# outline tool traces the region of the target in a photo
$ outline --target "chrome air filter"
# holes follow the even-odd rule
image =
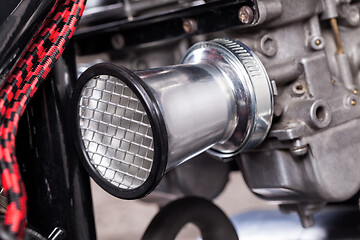
[[[156,106],[148,95],[146,90],[138,80],[138,77],[126,69],[109,64],[100,64],[95,67],[91,68],[79,78],[79,83],[82,87],[75,90],[74,95],[78,95],[76,103],[76,123],[78,134],[79,148],[83,153],[85,165],[97,183],[114,195],[123,198],[137,198],[143,196],[153,188],[158,180],[162,177],[161,168],[165,168],[164,161],[160,161],[162,154],[161,133],[166,139],[166,134],[160,132],[166,129],[157,128],[161,123],[158,118],[156,124],[151,117],[158,111]],[[156,145],[158,152],[154,151]]]
[[[85,84],[81,96],[79,106],[79,119],[82,138],[85,149],[89,156],[91,162],[102,176],[111,183],[122,189],[133,189],[138,187],[144,183],[149,176],[153,162],[154,154],[153,134],[146,111],[137,96],[120,80],[108,75],[101,75],[93,78]]]
[[[255,147],[263,141],[267,134],[271,124],[273,108],[273,99],[271,85],[265,70],[260,61],[253,52],[240,42],[232,40],[219,39],[213,41],[197,43],[189,50],[180,65],[131,72],[127,69],[110,64],[98,64],[85,71],[79,79],[73,95],[74,126],[76,130],[76,142],[84,163],[89,173],[99,185],[112,194],[121,198],[138,198],[147,194],[157,185],[164,173],[205,150],[220,157],[228,157]]]

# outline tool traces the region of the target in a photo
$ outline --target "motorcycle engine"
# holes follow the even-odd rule
[[[233,162],[237,163],[251,191],[261,198],[279,203],[284,211],[296,210],[299,214],[304,228],[313,225],[311,215],[329,202],[339,202],[347,200],[357,194],[360,188],[360,162],[357,158],[360,154],[360,98],[360,2],[347,0],[308,0],[206,1],[163,0],[143,1],[130,0],[126,1],[92,1],[85,12],[82,24],[76,37],[80,73],[95,62],[110,61],[134,70],[157,68],[178,63],[192,44],[217,38],[233,39],[244,44],[254,52],[264,66],[271,81],[274,98],[273,122],[266,138],[258,147],[244,151],[234,156],[220,157],[226,164],[219,164],[219,155],[201,154],[197,161],[189,161],[167,173],[154,193],[149,196],[150,200],[162,201],[169,194],[176,195],[199,194],[212,198],[221,192],[227,180],[230,169],[234,169]],[[152,34],[145,30],[144,24],[156,24],[162,16],[168,16],[174,12],[178,13],[182,22],[180,32],[176,32],[173,25],[161,25],[160,29],[152,28]],[[210,14],[214,5],[225,11],[216,18],[204,19],[205,13]],[[236,10],[236,16],[228,11],[229,7]]]

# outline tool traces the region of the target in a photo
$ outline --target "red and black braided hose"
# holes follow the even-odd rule
[[[0,162],[1,182],[8,200],[8,205],[4,224],[6,229],[19,238],[23,237],[24,232],[26,225],[26,192],[21,177],[15,154],[15,138],[17,131],[19,120],[28,103],[38,88],[40,83],[45,79],[57,60],[63,52],[66,45],[73,35],[84,9],[86,0],[56,0],[51,14],[46,24],[43,25],[39,33],[36,35],[23,56],[18,62],[11,75],[7,78],[6,82],[0,92]]]

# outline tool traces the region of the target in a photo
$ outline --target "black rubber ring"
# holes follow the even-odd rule
[[[127,68],[108,63],[101,63],[93,66],[88,69],[81,75],[76,84],[72,97],[72,125],[74,133],[75,144],[82,162],[89,174],[95,181],[98,185],[111,194],[122,199],[135,199],[143,197],[150,193],[158,184],[165,173],[167,163],[168,147],[168,141],[165,123],[157,101],[152,92],[148,87],[137,75]],[[148,178],[142,185],[134,189],[122,189],[114,185],[101,176],[100,174],[91,163],[82,139],[79,122],[79,102],[81,97],[80,95],[85,84],[94,77],[100,75],[108,75],[117,78],[127,85],[136,95],[142,103],[147,114],[152,128],[154,143],[154,155],[153,164]]]

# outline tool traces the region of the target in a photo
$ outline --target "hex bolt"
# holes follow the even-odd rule
[[[191,34],[196,32],[198,28],[196,20],[195,20],[191,18],[188,18],[183,20],[183,30],[187,33]]]
[[[248,6],[244,6],[240,8],[238,15],[239,20],[244,24],[248,24],[252,22],[254,18],[254,13],[252,9]]]

